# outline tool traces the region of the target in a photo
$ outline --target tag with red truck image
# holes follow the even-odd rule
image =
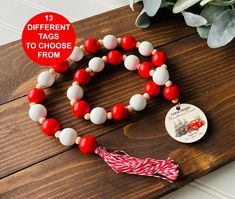
[[[174,138],[176,140],[183,143],[191,143],[197,141],[202,138],[205,134],[207,130],[208,124],[207,119],[205,115],[202,111],[202,110],[195,106],[190,104],[181,104],[175,106],[169,110],[166,116],[165,121],[165,125],[166,129],[170,136]]]

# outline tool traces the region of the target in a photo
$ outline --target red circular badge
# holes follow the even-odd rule
[[[30,19],[25,26],[22,35],[22,45],[25,51],[29,58],[38,64],[48,66],[57,64],[62,62],[66,60],[72,52],[76,41],[76,36],[73,27],[69,21],[64,17],[56,13],[50,12],[45,12],[37,15]]]

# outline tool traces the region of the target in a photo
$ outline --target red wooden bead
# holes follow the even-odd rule
[[[55,71],[59,73],[63,73],[67,71],[69,68],[69,66],[68,61],[65,61],[59,64],[54,65],[52,66]]]
[[[79,71],[78,69],[74,75],[74,80],[78,82],[80,85],[84,85],[88,84],[91,78],[90,73],[88,72],[84,69],[79,69]]]
[[[160,86],[155,83],[152,81],[148,82],[147,82],[144,88],[144,92],[149,94],[151,97],[155,97],[159,94],[160,90]]]
[[[150,76],[149,72],[153,69],[153,65],[149,62],[145,62],[141,63],[138,67],[138,71],[140,76],[145,78],[149,78]]]
[[[134,37],[130,35],[125,35],[127,36],[122,37],[121,41],[121,45],[123,49],[128,51],[131,50],[135,49],[136,47],[136,41]]]
[[[48,136],[53,136],[59,129],[60,131],[60,124],[57,120],[53,118],[49,118],[49,119],[44,120],[42,124],[41,129],[44,134]]]
[[[113,50],[109,52],[107,56],[107,59],[108,63],[109,63],[113,65],[117,65],[121,64],[123,60],[123,56],[122,55],[119,51],[115,50]]]
[[[75,116],[80,117],[84,117],[85,114],[90,112],[90,107],[88,103],[86,101],[80,100],[81,101],[76,101],[72,107],[72,111],[74,115]]]
[[[86,40],[84,44],[84,47],[86,51],[87,52],[91,54],[93,54],[97,52],[99,50],[100,46],[99,41],[98,43],[97,39],[94,38],[90,38]]]
[[[83,137],[82,137],[80,141],[79,142],[79,148],[82,153],[87,154],[92,154],[95,150],[97,147],[97,142],[95,138],[92,136],[88,135]]]
[[[180,90],[178,86],[176,85],[172,85],[168,87],[166,87],[164,88],[163,93],[166,99],[170,100],[174,100],[178,98],[180,95]]]
[[[157,51],[152,57],[152,63],[156,66],[160,66],[166,63],[167,59],[166,54],[165,53],[161,51]]]
[[[29,102],[40,103],[44,101],[46,96],[45,97],[45,93],[43,89],[38,88],[34,88],[30,90],[28,94],[28,100]]]
[[[116,104],[112,107],[111,111],[112,115],[115,120],[121,120],[125,119],[128,115],[129,112],[128,111],[127,106],[126,108],[125,104]]]

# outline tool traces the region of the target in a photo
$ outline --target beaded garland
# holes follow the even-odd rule
[[[90,60],[86,69],[79,69],[74,75],[74,80],[73,85],[68,88],[67,92],[67,96],[72,106],[72,111],[75,116],[83,117],[95,124],[103,124],[107,119],[124,120],[132,110],[141,111],[147,106],[147,100],[158,95],[160,91],[160,86],[166,85],[162,92],[166,99],[170,100],[174,103],[177,103],[180,92],[177,85],[173,85],[169,78],[169,74],[165,64],[167,59],[165,53],[161,51],[157,51],[150,42],[146,41],[141,42],[136,42],[135,38],[130,35],[127,35],[121,38],[117,38],[112,35],[107,35],[101,40],[97,40],[93,38],[87,39],[83,45],[75,47],[69,59],[76,62],[80,61],[84,55],[84,51],[90,54],[95,54],[102,46],[110,51],[107,56],[99,57],[95,57]],[[80,151],[85,154],[90,154],[95,153],[102,157],[111,168],[117,172],[158,177],[172,182],[178,177],[178,165],[175,165],[172,160],[156,160],[148,158],[143,160],[129,156],[124,151],[119,151],[112,153],[108,153],[105,148],[98,147],[96,139],[90,135],[79,137],[74,129],[68,128],[61,130],[60,123],[54,118],[46,118],[47,114],[46,108],[41,104],[45,99],[45,93],[43,89],[52,86],[56,79],[58,73],[65,73],[69,68],[69,63],[66,61],[53,67],[48,71],[41,72],[38,77],[38,84],[28,93],[28,100],[30,103],[29,116],[32,120],[40,123],[42,132],[48,136],[54,136],[59,139],[62,144],[66,146],[72,146],[75,142],[79,147]],[[93,74],[103,71],[106,62],[112,65],[119,65],[124,61],[125,68],[131,71],[138,70],[139,75],[144,78],[148,78],[152,77],[152,81],[146,83],[143,94],[136,94],[132,96],[127,106],[124,104],[115,104],[108,113],[103,107],[98,107],[91,109],[88,103],[82,99],[83,95],[83,90],[81,86],[88,84]],[[152,55],[152,63],[148,62],[140,63],[139,58],[134,55],[122,55],[118,50],[114,50],[119,43],[124,50],[129,51],[138,48],[139,53],[143,56],[148,56]]]
[[[120,43],[124,50],[132,50],[137,47],[141,55],[146,56],[152,55],[152,63],[146,62],[141,63],[138,57],[134,55],[122,55],[120,51],[114,50],[117,46],[118,42],[117,38],[111,35],[108,35],[98,43],[111,51],[105,56],[101,57],[94,57],[90,60],[86,69],[79,69],[74,75],[74,81],[67,91],[67,96],[71,103],[74,116],[83,117],[95,124],[103,124],[107,119],[124,120],[132,110],[141,111],[146,107],[148,99],[155,97],[160,93],[160,86],[165,85],[163,93],[166,99],[170,100],[174,103],[177,103],[180,92],[178,86],[172,84],[172,83],[169,79],[169,74],[167,70],[167,66],[165,64],[167,59],[164,52],[155,50],[150,42],[145,41],[140,43],[137,43],[134,38],[129,35],[123,38]],[[118,104],[113,105],[110,112],[107,112],[103,107],[98,107],[91,109],[88,102],[81,100],[84,94],[83,90],[81,86],[88,84],[93,75],[102,71],[105,67],[105,63],[109,63],[111,65],[120,65],[124,61],[125,68],[130,71],[138,70],[139,75],[144,78],[148,78],[152,77],[152,81],[147,82],[144,88],[144,94],[135,94],[129,101],[130,105]],[[87,47],[93,53],[97,51],[99,47],[95,46],[93,50]],[[94,42],[94,39],[87,40]]]

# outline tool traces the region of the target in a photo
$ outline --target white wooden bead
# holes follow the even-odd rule
[[[149,100],[150,99],[150,95],[148,93],[144,93],[143,96],[146,100]]]
[[[153,81],[157,84],[161,86],[166,84],[165,83],[169,80],[169,73],[167,69],[163,67],[160,67],[156,68],[152,78],[153,78]]]
[[[119,45],[120,43],[121,45],[121,40],[123,39],[119,38],[117,40]]]
[[[103,70],[105,65],[104,60],[103,62],[102,58],[98,57],[96,57],[92,58],[89,62],[88,65],[91,70],[95,72],[99,72]]]
[[[107,117],[107,113],[105,109],[101,107],[97,107],[93,109],[92,109],[90,113],[90,119],[92,123],[97,124],[102,124],[106,121]]]
[[[107,119],[111,120],[112,118],[112,114],[113,113],[109,112],[107,114]]]
[[[50,73],[55,74],[56,74],[56,71],[52,68],[50,68],[49,71]]]
[[[83,51],[80,47],[76,46],[75,46],[72,52],[69,57],[71,60],[76,62],[81,60],[82,59],[84,55]]]
[[[125,68],[131,71],[136,70],[140,62],[138,57],[134,55],[130,55],[128,56],[127,56],[124,62],[124,66],[127,67]]]
[[[37,79],[38,83],[39,84],[45,87],[49,87],[53,84],[55,80],[55,76],[51,73],[48,71],[44,71],[40,73]]]
[[[152,54],[153,55],[158,51],[155,49],[153,49]]]
[[[58,132],[55,132],[54,136],[57,138],[59,138],[60,134],[61,131],[56,131]]]
[[[179,98],[172,100],[172,103],[176,104],[176,102],[177,104],[179,100],[177,99]]]
[[[73,85],[69,87],[67,91],[67,96],[69,100],[80,100],[83,96],[83,89],[78,85]]]
[[[44,87],[42,85],[38,84],[36,84],[36,88],[42,89]]]
[[[170,87],[172,84],[172,83],[169,79],[165,84],[166,87]]]
[[[75,81],[71,84],[74,85],[78,85],[80,84],[76,81]]]
[[[47,114],[47,110],[46,109],[43,105],[39,104],[34,104],[36,105],[31,106],[29,110],[29,116],[31,119],[32,120],[37,122],[37,120],[38,122],[40,118],[46,118]]]
[[[154,70],[150,70],[149,74],[151,75],[149,76],[153,76],[154,72]]]
[[[132,96],[129,103],[130,103],[130,104],[133,108],[135,111],[141,111],[145,108],[147,104],[146,100],[143,96],[143,95],[140,94],[136,94]]]
[[[102,59],[104,62],[107,62],[107,56],[103,56]]]
[[[117,38],[115,36],[111,35],[106,35],[103,39],[103,45],[106,49],[110,50],[116,48],[118,43]]]
[[[41,118],[39,118],[39,123],[41,124],[47,119],[43,117]]]
[[[150,42],[146,41],[142,41],[144,42],[141,42],[138,48],[139,49],[139,53],[144,56],[150,56],[151,55],[153,50],[153,46]]]
[[[32,102],[29,104],[29,108],[30,107],[36,104],[37,103]]]
[[[83,52],[85,50],[84,45],[80,45],[79,47]]]
[[[77,139],[77,133],[74,129],[70,128],[66,128],[64,129],[60,132],[59,139],[62,145],[63,144],[65,146],[72,146],[75,142],[76,137]]]
[[[101,47],[103,44],[103,40],[101,39],[99,39],[98,42],[100,45]]]
[[[129,112],[132,112],[134,110],[132,106],[130,105],[128,105],[127,108]]]
[[[139,48],[140,44],[140,42],[136,42],[136,48]]]
[[[76,100],[71,100],[70,103],[71,107],[72,106],[75,104]]]
[[[81,137],[77,137],[75,140],[75,142],[78,146],[81,139]]]
[[[86,113],[84,116],[85,121],[86,120],[90,120],[90,113]]]
[[[92,72],[92,71],[88,66],[85,70],[90,73]]]
[[[168,65],[164,64],[160,66],[167,69],[167,66]]]

